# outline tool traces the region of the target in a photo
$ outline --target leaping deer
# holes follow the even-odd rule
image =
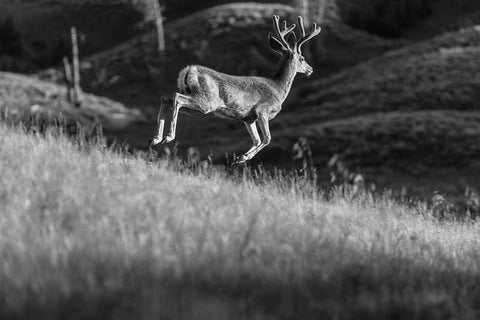
[[[151,141],[151,145],[171,142],[175,137],[176,127],[179,109],[183,107],[205,113],[212,113],[218,116],[243,121],[253,141],[252,147],[245,153],[236,159],[234,163],[242,163],[251,159],[271,141],[271,136],[269,128],[269,121],[279,113],[282,105],[290,90],[294,79],[297,73],[302,73],[309,76],[313,73],[313,69],[306,61],[302,54],[302,45],[320,33],[321,29],[314,23],[311,31],[307,36],[302,17],[297,17],[301,32],[301,37],[298,42],[294,32],[295,24],[287,28],[287,22],[283,20],[283,30],[280,26],[280,17],[274,14],[273,22],[278,38],[269,33],[268,38],[271,49],[282,55],[278,69],[272,78],[246,76],[235,76],[224,74],[202,66],[196,65],[187,66],[179,73],[178,82],[179,92],[175,93],[173,99],[163,98],[157,118],[158,124],[157,134]],[[167,104],[173,107],[172,118],[168,135],[163,139],[163,134]],[[263,137],[261,139],[257,129],[257,122]]]

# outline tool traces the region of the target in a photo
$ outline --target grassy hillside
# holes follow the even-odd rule
[[[283,178],[261,179],[255,183],[248,178],[226,179],[220,172],[205,174],[181,173],[172,169],[168,162],[148,163],[141,159],[106,150],[102,147],[73,143],[62,136],[51,132],[41,136],[6,127],[0,126],[0,232],[0,317],[6,319],[62,319],[74,314],[76,319],[150,319],[154,318],[201,319],[233,319],[244,318],[267,319],[388,319],[473,319],[479,316],[479,225],[475,222],[437,221],[423,204],[409,205],[396,203],[387,197],[374,197],[370,195],[344,196],[334,192],[327,201],[308,183]]]
[[[82,108],[73,107],[66,99],[66,88],[57,84],[36,79],[28,76],[4,72],[0,72],[0,110],[4,113],[24,120],[32,117],[43,120],[47,120],[62,119],[70,124],[78,123],[87,128],[93,126],[97,126],[101,125],[107,131],[120,129],[143,120],[141,113],[137,110],[127,108],[123,105],[107,98],[86,94],[82,94]]]

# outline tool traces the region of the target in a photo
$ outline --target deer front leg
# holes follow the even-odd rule
[[[150,146],[154,146],[162,142],[165,122],[165,118],[167,107],[171,107],[172,105],[172,99],[164,97],[163,96],[161,100],[160,109],[157,117],[157,121],[158,127],[156,136],[150,141]]]
[[[175,139],[177,121],[178,119],[178,115],[180,108],[192,105],[192,98],[186,95],[181,94],[177,92],[174,96],[173,103],[173,111],[172,118],[168,135],[163,139],[162,143],[167,143]]]
[[[260,114],[258,119],[257,121],[258,123],[263,136],[261,142],[258,146],[254,147],[253,147],[243,155],[242,155],[236,163],[241,163],[251,159],[260,151],[271,142],[271,136],[269,128],[269,121],[268,114],[264,113],[266,114]]]
[[[253,143],[250,149],[241,156],[240,156],[236,159],[234,163],[238,164],[243,163],[251,159],[246,155],[251,152],[261,144],[261,140],[259,135],[258,132],[257,127],[255,122],[251,123],[244,122],[245,125],[249,133]]]

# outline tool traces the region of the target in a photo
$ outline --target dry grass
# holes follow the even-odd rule
[[[248,178],[226,179],[222,173],[188,174],[172,170],[167,162],[149,163],[142,159],[105,149],[100,145],[85,145],[80,142],[73,143],[58,134],[34,135],[0,125],[0,317],[12,319],[59,319],[63,318],[92,319],[319,319],[473,319],[479,316],[479,225],[475,222],[440,222],[433,219],[425,205],[397,204],[388,197],[333,195],[327,201],[308,183],[281,178],[253,180]]]

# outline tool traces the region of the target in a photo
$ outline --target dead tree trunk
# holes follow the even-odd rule
[[[165,45],[165,37],[163,24],[163,20],[160,6],[158,2],[158,0],[151,0],[154,13],[155,21],[157,30],[158,44],[158,50],[161,58],[163,58],[165,51],[166,46]]]
[[[300,0],[299,7],[300,5],[300,13],[304,20],[304,22],[306,26],[310,26],[311,22],[310,15],[311,14],[309,10],[310,6],[309,4],[310,4],[309,0]]]
[[[165,35],[164,30],[163,19],[160,6],[159,4],[159,0],[150,0],[152,5],[156,27],[157,30],[158,48],[159,68],[155,70],[155,71],[151,76],[158,81],[159,81],[160,85],[164,85],[166,81],[166,77],[165,73],[166,67],[166,50]]]
[[[68,102],[72,102],[72,70],[69,61],[67,57],[64,57],[63,59],[64,71],[65,79],[67,90],[67,100]]]
[[[79,61],[79,57],[78,40],[77,31],[75,27],[71,27],[72,54],[73,79],[73,88],[72,101],[76,107],[81,107],[81,94],[82,92],[80,84],[80,76]]]

